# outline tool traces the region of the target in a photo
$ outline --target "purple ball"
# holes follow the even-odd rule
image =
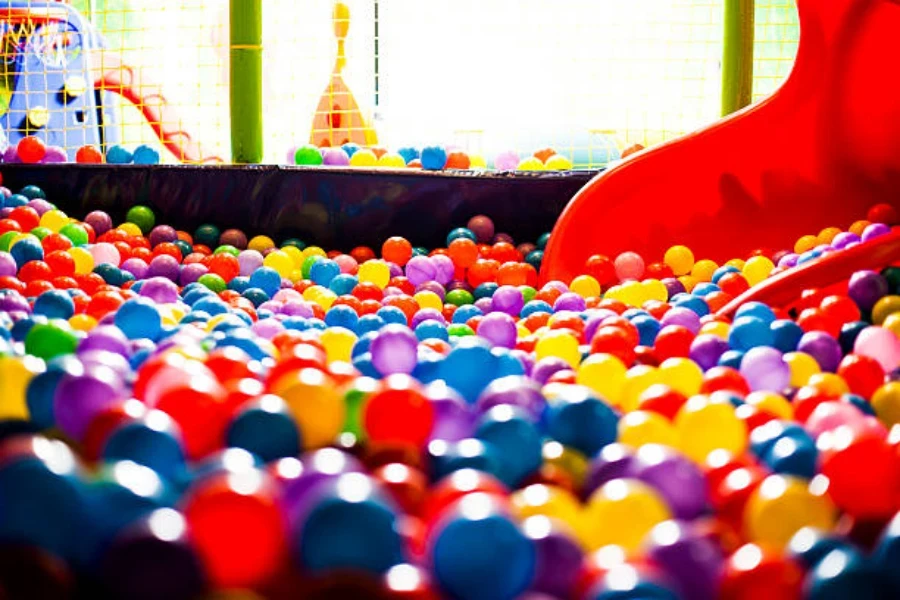
[[[515,320],[509,315],[503,312],[493,312],[484,316],[478,326],[477,335],[489,341],[494,347],[514,348],[516,343],[517,335],[517,328]]]
[[[40,198],[36,198],[29,201],[27,205],[33,209],[41,216],[47,212],[53,209],[53,205],[45,199]]]
[[[609,481],[616,479],[633,477],[637,464],[635,455],[630,447],[617,443],[606,445],[591,462],[585,479],[582,491],[583,498],[587,498],[596,490]]]
[[[283,303],[273,300],[269,300],[262,303],[256,310],[268,310],[274,313],[280,312],[283,308]]]
[[[673,307],[666,312],[662,317],[660,321],[661,328],[670,325],[675,325],[683,327],[687,329],[696,335],[699,331],[702,325],[701,324],[699,315],[690,309],[682,307]]]
[[[889,287],[886,279],[877,272],[869,270],[855,272],[850,279],[848,289],[848,295],[859,307],[864,312],[872,311],[871,310],[880,298],[889,293]]]
[[[102,350],[116,353],[126,357],[130,356],[128,339],[120,329],[113,325],[102,325],[90,330],[85,338],[80,341],[78,348],[78,352],[86,352],[96,350]]]
[[[17,265],[15,260],[9,252],[0,251],[0,276],[7,276],[12,277],[16,275],[17,271]]]
[[[177,260],[173,257],[169,255],[158,255],[151,260],[147,274],[148,277],[163,277],[173,282],[177,282],[180,274],[180,266]]]
[[[405,268],[406,276],[411,283],[416,286],[435,279],[437,271],[435,266],[427,256],[415,256],[410,259]]]
[[[265,339],[270,340],[277,334],[284,330],[283,324],[279,321],[273,318],[269,318],[265,319],[260,319],[251,326],[251,331],[258,336]]]
[[[597,330],[602,324],[604,320],[610,317],[619,316],[614,311],[607,309],[591,309],[587,320],[585,324],[584,338],[589,344]]]
[[[730,349],[728,342],[720,337],[715,335],[707,334],[701,334],[694,339],[691,344],[689,354],[689,358],[695,362],[705,371],[717,366],[719,359],[724,353]]]
[[[446,291],[442,285],[436,281],[427,281],[417,286],[416,291],[417,293],[423,291],[430,291],[436,294],[442,301],[445,299]]]
[[[572,292],[567,292],[560,295],[555,302],[553,307],[555,312],[564,311],[580,312],[586,310],[586,303],[584,298],[577,294]]]
[[[64,149],[58,146],[47,146],[45,155],[41,161],[41,163],[48,164],[59,164],[68,162],[68,157]]]
[[[141,259],[135,258],[129,258],[123,262],[120,266],[121,269],[130,273],[138,280],[145,279],[149,269],[149,267],[146,262]]]
[[[890,227],[883,223],[870,223],[864,230],[861,237],[863,242],[867,242],[878,237],[886,235],[891,231]]]
[[[638,450],[634,467],[634,477],[655,488],[666,501],[674,516],[679,519],[692,520],[702,515],[708,506],[707,488],[703,472],[689,459],[661,445],[655,444],[646,444]]]
[[[177,286],[171,281],[163,277],[151,277],[143,282],[139,295],[150,299],[157,303],[162,304],[173,303],[177,301],[179,297]]]
[[[791,376],[790,368],[784,360],[781,352],[775,348],[767,347],[755,347],[748,351],[742,358],[740,366],[740,372],[753,391],[769,391],[779,393],[789,387]]]
[[[839,342],[826,333],[819,331],[812,331],[806,333],[802,336],[798,345],[797,350],[808,354],[814,358],[822,370],[828,372],[836,372],[842,357],[842,352]]]
[[[546,406],[546,401],[541,391],[541,386],[530,378],[523,376],[508,376],[493,380],[482,392],[477,399],[476,406],[479,413],[485,413],[493,407],[501,404],[519,407],[535,417],[539,417],[543,412]]]
[[[148,237],[148,239],[152,247],[154,247],[162,243],[171,243],[177,240],[178,238],[176,230],[170,226],[166,225],[156,225],[151,231]]]
[[[671,298],[677,294],[686,292],[686,288],[684,286],[682,282],[675,278],[666,278],[661,281],[665,285],[668,292],[668,297]]]
[[[484,298],[480,298],[474,302],[474,306],[480,309],[484,314],[491,312],[493,304],[492,299],[487,297],[482,297]]]
[[[2,162],[12,164],[20,163],[21,161],[17,153],[16,146],[10,144],[3,153],[2,158]]]
[[[258,269],[263,266],[264,258],[262,254],[255,250],[244,250],[239,253],[238,258],[240,273],[241,276],[249,276]]]
[[[461,396],[444,382],[439,380],[431,383],[425,389],[425,395],[429,400],[434,412],[434,421],[429,440],[441,440],[453,442],[469,438],[475,433],[476,415]]]
[[[0,311],[9,313],[14,312],[23,312],[27,314],[31,314],[31,307],[27,299],[18,292],[14,290],[0,290]]]
[[[10,189],[4,186],[0,186],[0,195],[7,198],[12,195],[12,193]]]
[[[373,366],[384,376],[397,373],[411,374],[416,367],[418,360],[417,355],[418,341],[415,335],[408,327],[397,324],[389,324],[381,329],[372,341],[369,349],[372,357]]]
[[[88,365],[82,375],[67,374],[62,377],[55,390],[53,406],[55,421],[62,432],[76,440],[80,440],[95,416],[100,412],[126,398],[123,384],[120,377],[112,368],[101,365]]]
[[[791,268],[796,266],[800,255],[793,253],[788,253],[779,260],[777,264],[778,267],[787,268]]]
[[[560,357],[544,357],[536,363],[533,369],[531,377],[538,383],[543,385],[556,373],[563,370],[571,370],[571,365]]]
[[[442,324],[446,325],[446,319],[441,312],[436,309],[426,308],[417,311],[413,317],[411,323],[412,328],[414,328],[423,322],[431,320],[432,321],[436,321]]]
[[[442,285],[446,286],[448,284],[452,281],[455,273],[455,267],[451,258],[445,255],[437,254],[431,257],[431,261],[435,268],[435,280]]]
[[[522,293],[517,287],[505,285],[499,287],[494,293],[491,299],[491,310],[505,313],[514,317],[519,315],[524,305],[524,299]]]
[[[532,540],[536,553],[536,571],[530,587],[534,591],[545,593],[555,598],[568,598],[578,580],[581,570],[583,553],[578,543],[566,532],[545,518],[537,517],[532,521],[525,521],[525,532]]]
[[[99,349],[87,350],[79,349],[77,356],[85,367],[92,365],[106,366],[114,370],[121,379],[125,381],[131,373],[131,367],[129,361],[126,356],[119,353]],[[129,342],[129,352],[132,346]]]
[[[179,278],[180,285],[185,286],[197,281],[202,276],[208,273],[208,268],[201,263],[192,263],[183,266]]]
[[[488,244],[494,235],[495,228],[493,222],[489,217],[482,215],[474,216],[468,221],[467,228],[475,234],[477,243]]]
[[[859,242],[861,238],[857,234],[850,232],[841,232],[834,237],[831,244],[833,248],[844,249],[850,242]]]
[[[111,218],[106,212],[97,210],[99,211],[93,211],[85,217],[84,222],[90,225],[94,230],[97,236],[101,235],[112,229],[113,225],[113,222]]]
[[[724,560],[720,548],[711,540],[698,534],[687,524],[674,521],[666,521],[654,527],[647,539],[647,555],[676,585],[680,592],[679,597],[694,600],[715,600],[719,594],[719,587]]]
[[[288,301],[283,306],[281,310],[282,313],[288,316],[293,316],[307,318],[311,318],[314,316],[314,312],[309,303],[302,301]]]
[[[282,459],[276,467],[281,483],[283,505],[292,524],[301,519],[311,499],[324,483],[346,473],[363,473],[363,466],[358,459],[340,450],[333,448],[325,448],[305,453],[298,460],[293,458]]]
[[[525,370],[526,375],[530,376],[533,370],[535,361],[533,355],[521,349],[515,349],[511,351],[512,355],[519,359]]]
[[[327,166],[349,166],[350,162],[349,157],[343,149],[339,148],[326,148],[323,153],[323,164]]]

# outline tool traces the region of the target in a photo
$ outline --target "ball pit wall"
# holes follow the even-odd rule
[[[548,173],[403,172],[350,169],[312,169],[263,166],[162,165],[153,167],[94,165],[14,165],[0,167],[4,185],[16,190],[27,184],[39,185],[59,208],[73,215],[82,215],[92,210],[104,210],[120,221],[131,206],[145,203],[154,209],[161,221],[189,231],[206,222],[225,228],[240,228],[249,235],[264,234],[279,239],[297,236],[308,243],[347,250],[359,245],[378,247],[390,236],[401,235],[416,245],[435,247],[446,245],[446,232],[463,225],[474,215],[484,214],[507,227],[506,232],[518,239],[534,239],[549,230],[570,198],[593,176],[594,172]]]

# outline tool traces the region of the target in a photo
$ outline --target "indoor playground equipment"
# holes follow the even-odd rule
[[[688,136],[651,149],[596,177],[574,197],[557,223],[543,262],[543,278],[568,281],[581,272],[589,256],[631,249],[643,255],[659,256],[676,240],[715,260],[774,246],[778,240],[856,217],[862,203],[884,202],[900,207],[900,82],[883,74],[884,58],[900,51],[900,4],[891,0],[798,0],[801,34],[797,59],[788,81],[769,99]],[[637,214],[644,216],[638,225],[633,220]]]
[[[192,163],[222,162],[221,158],[210,154],[179,125],[179,119],[160,88],[142,78],[141,69],[124,63],[117,54],[105,52],[103,38],[70,4],[58,1],[10,0],[0,6],[0,30],[3,34],[3,53],[6,109],[0,118],[0,124],[12,145],[28,135],[36,135],[44,139],[47,144],[64,148],[72,161],[79,146],[90,145],[104,150],[119,141],[110,94],[118,94],[138,107],[165,147],[181,162]]]

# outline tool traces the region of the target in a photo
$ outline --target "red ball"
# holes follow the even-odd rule
[[[661,361],[675,357],[688,357],[691,344],[695,336],[690,330],[684,327],[676,325],[667,325],[660,330],[657,336],[654,344],[654,348],[657,358]]]
[[[888,225],[894,225],[898,223],[898,214],[896,210],[892,205],[884,203],[879,203],[870,208],[867,214],[867,220],[874,223],[884,223]]]
[[[18,291],[20,293],[25,293],[26,284],[21,281],[17,278],[13,276],[0,276],[0,289],[9,289]]]
[[[373,473],[373,477],[383,484],[404,511],[409,514],[418,515],[428,495],[428,480],[420,470],[402,463],[390,463],[377,468]]]
[[[661,262],[654,262],[647,266],[642,279],[657,279],[662,280],[662,279],[674,277],[674,273],[669,265]]]
[[[88,145],[86,145],[79,148],[76,153],[76,162],[80,164],[101,164],[104,160],[103,155],[95,147]]]
[[[21,139],[17,145],[17,153],[19,158],[23,163],[32,164],[40,162],[46,154],[46,146],[43,140],[35,136],[28,136]]]
[[[837,400],[835,396],[815,386],[803,386],[797,390],[792,400],[794,408],[794,417],[798,421],[804,424],[814,410],[822,403],[830,401]]]
[[[721,277],[718,282],[718,285],[721,290],[735,297],[736,297],[749,289],[749,284],[741,274],[736,272],[730,272]]]
[[[719,598],[723,600],[795,600],[802,597],[802,588],[804,573],[800,565],[784,555],[775,553],[752,544],[746,544],[730,556],[725,566]]]
[[[829,478],[828,493],[838,507],[854,517],[866,519],[888,518],[896,512],[900,498],[900,459],[885,439],[871,434],[856,435],[847,428],[840,428],[834,432],[820,436],[817,445],[820,452],[821,473]]]
[[[819,307],[824,314],[841,325],[851,322],[859,321],[861,317],[860,311],[857,305],[853,300],[846,296],[833,295],[825,298],[821,301]]]
[[[277,500],[277,491],[270,477],[261,471],[254,470],[249,472],[216,474],[199,482],[189,491],[184,507],[184,513],[190,529],[192,542],[213,585],[223,588],[250,588],[265,583],[276,574],[286,556],[288,546],[285,534],[285,517]]]
[[[167,255],[176,259],[179,263],[182,261],[183,257],[181,249],[175,244],[170,242],[165,242],[156,245],[152,250],[152,256],[154,257],[162,255]],[[226,253],[222,253],[219,255],[226,255],[236,260],[238,260],[233,256]]]
[[[27,283],[24,294],[29,297],[36,297],[47,291],[53,290],[54,288],[53,284],[49,281],[41,280],[37,280]]]
[[[533,287],[537,282],[537,271],[530,264],[518,262],[506,262],[499,267],[496,278],[499,285],[508,285],[515,286],[528,285]]]
[[[186,385],[173,385],[159,395],[154,408],[165,412],[179,425],[188,457],[195,460],[206,456],[222,445],[228,416],[223,410],[225,395],[225,390],[211,378],[207,376],[196,376]]]
[[[45,281],[51,279],[54,275],[52,270],[45,261],[39,260],[33,260],[23,265],[19,270],[18,275],[19,279],[27,284],[36,281]]]
[[[415,293],[416,289],[415,285],[411,283],[407,277],[403,276],[397,276],[390,279],[387,287],[395,287],[401,290],[405,294],[411,296]]]
[[[472,493],[485,493],[504,501],[508,497],[509,491],[505,486],[492,476],[484,472],[472,469],[462,469],[454,472],[440,480],[432,487],[431,494],[426,500],[422,510],[422,517],[429,527],[433,526],[446,509],[465,496]]]
[[[488,257],[497,261],[502,264],[509,262],[520,262],[524,259],[519,251],[512,244],[505,242],[496,242],[490,249],[488,253]]]
[[[114,292],[101,291],[93,295],[87,309],[87,313],[99,321],[104,316],[118,309],[124,302],[122,298],[118,293]],[[90,280],[90,285],[95,285],[95,289],[104,284],[102,278],[98,275],[92,273],[83,276],[85,280]],[[93,280],[92,276],[100,280],[100,284]],[[82,287],[87,293],[91,294],[84,286],[82,283]]]
[[[209,257],[208,266],[209,272],[218,275],[228,282],[238,276],[240,272],[240,265],[237,257],[225,252],[222,252]]]
[[[9,214],[9,218],[21,225],[22,231],[30,231],[39,226],[40,220],[40,216],[35,209],[29,206],[20,206],[13,209]]]
[[[745,396],[750,393],[750,389],[747,383],[739,372],[733,368],[721,366],[716,366],[706,372],[703,379],[700,392],[703,394],[710,394],[716,391],[728,391],[736,393],[741,396]]]
[[[853,354],[848,354],[840,363],[837,374],[845,380],[851,392],[870,400],[875,392],[885,382],[885,374],[880,363],[871,357]]]
[[[682,406],[687,402],[687,398],[680,393],[663,384],[654,384],[649,387],[640,395],[638,403],[638,409],[646,411],[652,411],[664,416],[670,420],[674,420]]]
[[[626,366],[630,366],[634,363],[635,357],[635,345],[625,328],[611,325],[602,325],[595,333],[591,341],[591,353],[605,353],[618,357]]]
[[[17,221],[8,218],[0,219],[0,235],[7,233],[11,231],[19,233],[22,232],[22,228]]]
[[[260,378],[262,369],[259,361],[253,361],[242,349],[232,346],[226,346],[214,350],[210,353],[204,362],[207,368],[211,370],[219,381],[224,383],[233,380],[247,378]]]
[[[593,255],[586,261],[585,268],[585,273],[595,278],[600,284],[603,289],[614,285],[618,280],[616,274],[614,263],[610,258],[604,255]]]
[[[818,331],[825,332],[836,338],[840,335],[841,323],[832,318],[822,310],[817,308],[807,308],[802,311],[797,319],[797,323],[804,332]]]
[[[491,259],[479,259],[468,269],[467,276],[467,282],[474,288],[484,283],[495,281],[500,264],[498,261]]]
[[[386,260],[394,263],[400,266],[404,266],[409,261],[412,256],[413,250],[411,243],[403,237],[396,236],[390,238],[385,241],[382,247],[382,257]]]

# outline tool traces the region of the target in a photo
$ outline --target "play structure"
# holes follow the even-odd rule
[[[169,104],[161,88],[142,77],[141,70],[122,61],[121,56],[105,51],[105,42],[90,23],[69,4],[55,1],[12,0],[0,6],[0,28],[3,34],[3,49],[6,110],[0,117],[0,125],[12,145],[28,135],[41,135],[47,144],[64,148],[72,161],[78,148],[85,145],[95,146],[103,150],[120,141],[112,105],[112,94],[117,94],[138,107],[163,144],[179,161],[189,163],[216,163],[224,160],[208,152],[180,126],[174,107]]]

